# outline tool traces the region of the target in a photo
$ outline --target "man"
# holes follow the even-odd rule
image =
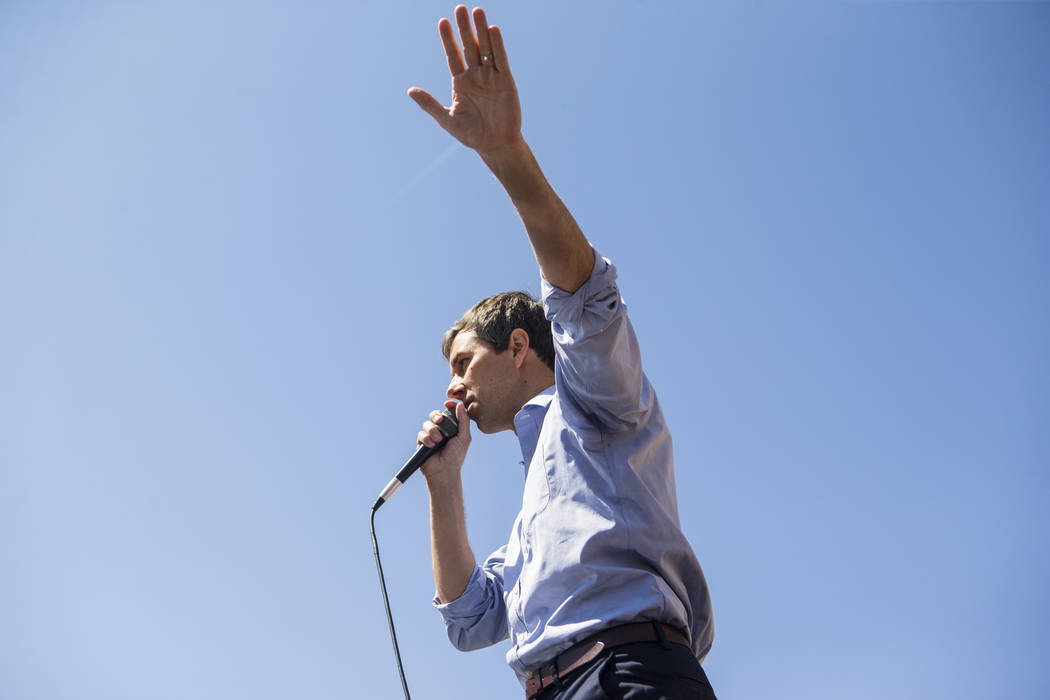
[[[485,13],[460,6],[454,10],[462,51],[448,18],[438,23],[452,78],[452,105],[447,109],[422,89],[412,87],[408,94],[449,133],[478,154],[506,189],[524,224],[542,275],[542,306],[522,293],[507,293],[481,301],[447,332],[442,346],[453,373],[445,406],[456,410],[460,432],[423,466],[429,494],[435,601],[455,646],[468,651],[511,638],[507,661],[523,683],[528,698],[587,700],[601,698],[715,698],[701,666],[713,638],[710,601],[701,569],[681,531],[678,521],[670,438],[655,394],[641,368],[638,346],[615,282],[615,267],[596,253],[544,176],[522,136],[520,105],[499,28],[488,26]],[[460,473],[471,439],[471,419],[484,434],[513,429],[521,445],[526,473],[522,506],[508,543],[478,566],[467,540]],[[417,437],[421,445],[440,443],[440,411],[433,411]]]

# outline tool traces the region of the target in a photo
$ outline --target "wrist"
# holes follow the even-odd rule
[[[502,172],[528,163],[531,159],[531,151],[520,132],[514,139],[503,144],[482,149],[477,149],[477,153],[490,169],[498,176]]]
[[[456,469],[442,469],[436,470],[423,471],[425,478],[428,490],[431,496],[441,498],[446,497],[450,494],[462,493],[462,484],[460,470]]]

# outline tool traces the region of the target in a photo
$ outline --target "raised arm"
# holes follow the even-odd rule
[[[443,17],[438,24],[452,79],[452,103],[448,108],[419,87],[409,88],[408,95],[449,133],[465,145],[475,150],[505,188],[524,224],[543,277],[553,285],[570,292],[576,291],[589,277],[594,263],[593,251],[569,211],[548,182],[521,133],[521,111],[517,91],[511,74],[501,33],[498,27],[488,25],[484,11],[478,7],[473,10],[473,28],[467,7],[459,5],[454,13],[462,50],[457,42],[452,22]]]

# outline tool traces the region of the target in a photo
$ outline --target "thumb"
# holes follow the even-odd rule
[[[445,402],[446,408],[453,409],[458,425],[458,430],[457,437],[461,436],[468,441],[471,439],[470,428],[470,420],[465,408],[464,404],[453,400],[449,400]]]
[[[412,87],[407,92],[409,96],[416,102],[418,106],[429,114],[444,128],[449,115],[447,110],[432,96],[423,89],[416,87]]]

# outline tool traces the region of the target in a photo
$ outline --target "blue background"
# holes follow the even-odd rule
[[[0,696],[13,700],[400,698],[365,518],[377,493],[413,449],[416,429],[448,385],[439,335],[475,299],[509,289],[539,290],[536,266],[511,204],[474,154],[454,144],[404,93],[416,84],[447,100],[448,75],[435,24],[452,6],[433,2],[3,2],[0,12]],[[712,586],[717,638],[705,666],[721,698],[1048,698],[1047,534],[1050,253],[1050,4],[844,3],[490,2],[488,17],[502,27],[524,107],[524,132],[552,181],[598,249],[616,263],[647,366],[675,436],[681,519]],[[424,483],[411,480],[378,515],[379,538],[410,685],[419,700],[519,697],[499,647],[467,655],[453,650],[430,603],[432,592]],[[479,559],[506,541],[523,482],[513,434],[476,439],[464,471],[469,533]]]

